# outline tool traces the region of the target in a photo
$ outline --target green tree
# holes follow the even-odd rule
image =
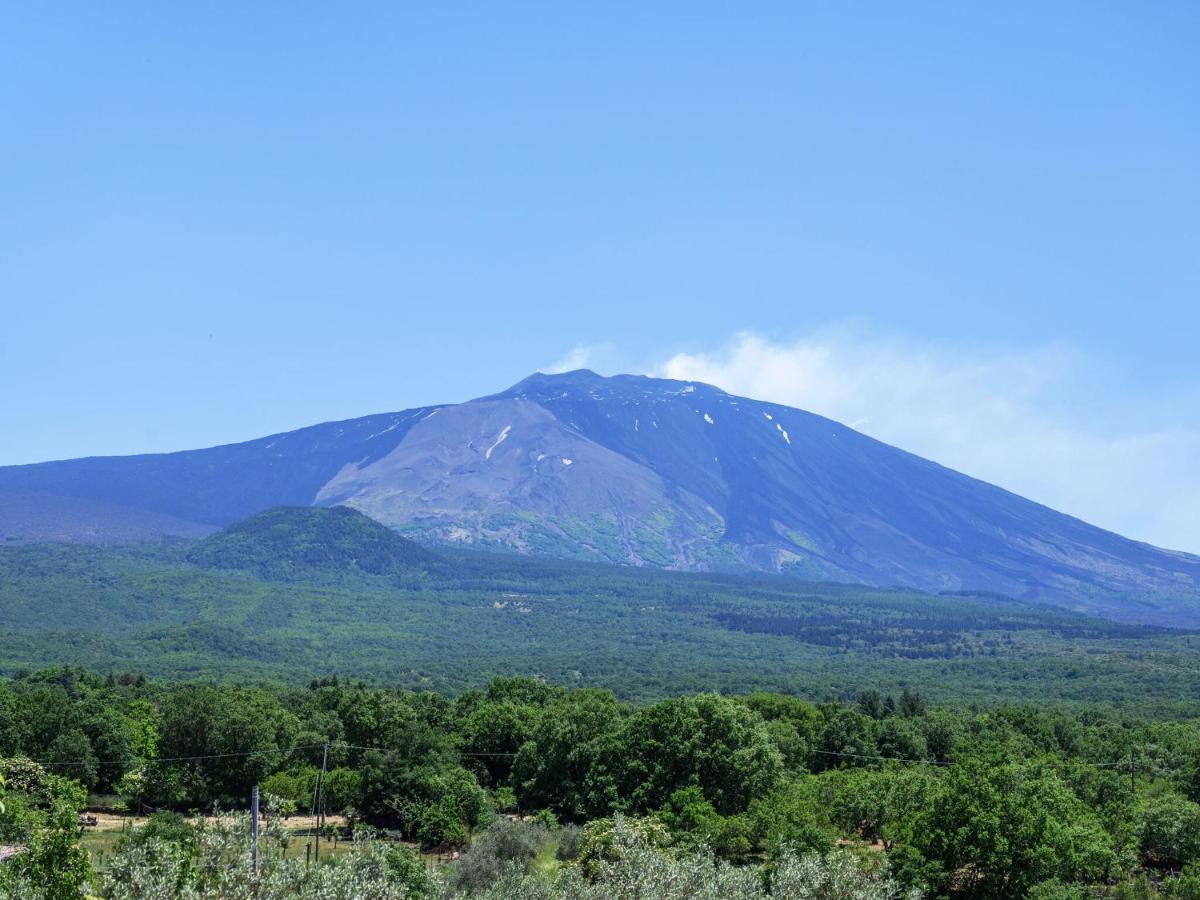
[[[1037,883],[1057,878],[1065,882],[1102,880],[1113,868],[1116,861],[1112,840],[1097,820],[1052,771],[1030,766],[973,761],[950,768],[941,779],[928,807],[911,819],[902,834],[909,847],[896,857],[912,880],[927,879],[940,891],[957,896],[987,898],[1022,897]]]
[[[856,710],[838,705],[827,705],[822,708],[824,723],[814,751],[814,757],[810,767],[814,771],[841,767],[862,765],[878,753],[872,735],[871,720]]]
[[[662,807],[676,790],[692,786],[698,787],[716,810],[724,816],[745,810],[753,797],[769,792],[783,772],[783,760],[762,720],[743,705],[716,694],[703,694],[666,700],[638,711],[628,720],[620,738],[620,757],[616,760],[623,797],[627,797],[631,811],[651,811]]]
[[[564,820],[577,822],[607,815],[618,802],[618,788],[611,765],[616,749],[616,737],[624,716],[624,711],[610,692],[582,689],[543,708],[530,738],[521,747],[513,764],[512,775],[519,802],[523,808],[549,808]]]
[[[81,900],[88,895],[87,887],[92,875],[87,853],[77,845],[77,818],[84,805],[85,795],[78,785],[64,779],[51,777],[49,792],[49,809],[29,814],[29,845],[0,868],[0,891],[11,897],[46,897],[52,900]]]
[[[160,757],[198,757],[169,765],[177,774],[175,781],[182,786],[186,804],[206,805],[215,800],[230,804],[245,804],[253,786],[260,783],[268,773],[286,764],[288,756],[280,751],[291,747],[299,727],[298,717],[283,708],[276,697],[262,689],[220,688],[209,685],[186,685],[171,692],[164,705],[159,746]]]
[[[83,731],[73,728],[60,733],[51,743],[46,752],[46,761],[59,774],[76,780],[90,790],[96,786],[99,772],[99,763],[88,737]]]
[[[1148,864],[1158,866],[1180,867],[1190,863],[1200,863],[1200,805],[1174,794],[1151,798],[1143,802],[1136,811],[1135,822],[1140,851]]]
[[[788,848],[801,852],[815,851],[823,853],[831,849],[835,835],[826,817],[827,805],[819,794],[820,781],[814,775],[781,781],[770,793],[754,799],[747,813],[751,840],[755,846],[777,854]]]

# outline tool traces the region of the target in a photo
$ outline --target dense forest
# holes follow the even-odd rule
[[[1095,710],[1075,712],[1025,705],[979,708],[933,705],[916,690],[864,690],[846,701],[817,703],[776,693],[693,694],[630,705],[604,689],[566,687],[527,677],[501,678],[453,697],[323,677],[306,686],[157,682],[136,674],[106,675],[62,668],[25,673],[0,684],[0,773],[5,781],[0,843],[23,848],[0,867],[10,896],[82,897],[87,890],[111,897],[260,896],[364,896],[336,886],[355,883],[372,896],[597,897],[886,897],[914,891],[930,897],[1200,897],[1200,722]],[[249,884],[245,817],[210,814],[246,808],[255,784],[275,816],[314,808],[344,817],[342,840],[359,831],[354,850],[312,866],[270,851],[287,840],[276,824],[267,827],[259,886]],[[89,797],[156,815],[126,838],[102,868],[77,847],[75,818]],[[461,854],[448,865],[429,866],[417,851]]]
[[[185,542],[129,547],[30,545],[0,548],[0,673],[60,665],[145,672],[161,679],[277,680],[301,686],[322,673],[336,672],[412,689],[459,693],[493,677],[537,673],[558,684],[611,689],[622,699],[642,701],[691,692],[745,693],[761,690],[800,694],[810,700],[845,699],[857,689],[907,686],[938,702],[1046,702],[1079,707],[1096,705],[1176,717],[1192,713],[1200,690],[1200,634],[1105,620],[1058,608],[987,594],[926,594],[744,574],[687,574],[438,548],[434,557],[407,543],[389,547],[375,534],[329,535],[298,514],[288,523],[292,536],[281,548],[276,522],[255,535],[242,525],[198,545]]]

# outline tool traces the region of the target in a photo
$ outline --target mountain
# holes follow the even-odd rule
[[[273,506],[349,506],[409,536],[540,554],[682,569],[759,569],[830,580],[935,591],[987,590],[1142,620],[1170,619],[1177,614],[1170,598],[1200,598],[1200,558],[1131,541],[893,447],[812,413],[731,395],[706,384],[578,371],[559,375],[534,375],[504,392],[462,404],[435,406],[320,425],[239,444],[181,453],[72,460],[0,469],[0,535],[10,541],[60,539],[97,541],[208,532]],[[53,522],[29,511],[54,508]]]
[[[340,506],[331,508],[297,507],[276,507],[232,525],[198,542],[188,554],[188,562],[208,568],[250,571],[263,578],[288,580],[328,572],[340,574],[350,570],[373,575],[403,575],[421,571],[437,558],[427,550],[356,510]]]

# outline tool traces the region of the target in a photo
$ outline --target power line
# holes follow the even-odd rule
[[[861,754],[820,750],[810,750],[809,752],[819,755],[877,761],[886,761],[926,765],[951,766],[960,764],[949,761],[918,759]]]
[[[287,748],[268,748],[228,753],[165,757],[146,759],[136,757],[114,760],[80,760],[48,762],[33,760],[37,764],[47,768],[92,765],[102,766],[135,763],[159,763],[184,762],[247,757],[263,754],[285,754],[329,746],[335,749],[398,753],[400,748],[348,744],[335,741],[292,746]],[[903,763],[918,765],[955,766],[964,763],[945,760],[919,759],[811,749],[807,753],[817,755],[870,761]],[[460,751],[458,756],[473,758],[515,758],[519,754],[510,752]],[[1080,761],[1095,768],[1123,768],[1131,766],[1130,758],[1125,757],[1114,761],[1102,762]]]
[[[284,754],[323,746],[322,742],[308,745],[299,745],[287,748],[266,748],[240,752],[169,757],[158,757],[148,760],[137,757],[129,757],[117,760],[94,760],[86,759],[70,761],[46,762],[36,760],[32,761],[44,767],[67,767],[93,764],[98,765],[120,765],[130,763],[154,763],[191,761],[245,757],[263,754]]]

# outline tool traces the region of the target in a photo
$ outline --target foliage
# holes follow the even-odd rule
[[[530,871],[534,858],[551,837],[543,826],[500,818],[478,836],[469,849],[451,868],[449,882],[456,891],[469,894],[481,892],[504,876],[514,873],[525,875]]]
[[[247,570],[263,578],[288,580],[348,570],[377,575],[406,574],[432,564],[435,558],[431,553],[363,514],[347,506],[329,508],[303,507],[276,507],[242,520],[197,543],[188,554],[188,560],[197,565],[224,569]]]
[[[338,855],[319,866],[306,867],[303,860],[286,858],[281,854],[286,837],[276,826],[269,826],[261,838],[259,877],[253,877],[247,848],[248,816],[225,814],[211,823],[195,822],[195,856],[194,861],[175,844],[157,837],[125,847],[114,856],[103,884],[103,895],[111,900],[195,900],[217,896],[231,900],[351,900],[368,897],[384,900],[422,900],[432,895],[436,886],[422,863],[409,851],[370,840],[366,834],[357,838],[352,852]]]
[[[801,694],[810,700],[846,699],[858,693],[890,694],[901,717],[905,689],[926,701],[991,704],[1035,700],[1076,707],[1100,704],[1167,717],[1195,713],[1200,706],[1200,658],[1197,635],[1110,622],[1061,609],[993,596],[925,594],[743,575],[677,573],[440,549],[441,562],[416,574],[372,574],[357,566],[304,568],[265,578],[248,559],[229,570],[190,563],[191,543],[166,543],[160,546],[29,545],[0,548],[0,606],[6,614],[0,637],[0,671],[51,665],[87,666],[135,683],[140,672],[175,678],[243,682],[277,678],[297,686],[330,669],[403,687],[460,693],[494,676],[540,673],[556,684],[606,688],[629,700],[647,701],[704,688],[730,694],[758,690]],[[11,717],[13,698],[0,694],[0,755],[17,751],[14,718],[27,738],[77,729],[88,735],[99,761],[152,754],[153,729],[131,704],[117,719],[102,722],[83,710],[69,723],[44,720],[28,696]],[[76,689],[77,678],[44,681],[46,691]],[[108,791],[101,765],[96,788]]]
[[[948,894],[969,897],[1022,897],[1037,883],[1056,878],[1066,881],[1098,882],[1106,878],[1117,862],[1112,837],[1053,771],[1037,766],[972,762],[950,768],[938,784],[930,803],[915,814],[904,831],[907,854],[901,857],[911,880],[921,880]]]
[[[787,850],[768,872],[753,866],[732,866],[702,852],[679,852],[663,848],[661,838],[636,819],[618,818],[605,825],[605,853],[588,859],[588,866],[566,866],[550,879],[507,871],[485,891],[473,895],[490,900],[534,900],[556,898],[579,900],[623,900],[635,897],[650,900],[762,900],[772,897],[794,900],[892,900],[901,896],[899,885],[887,876],[886,865],[868,865],[849,852],[799,855]]]
[[[1187,862],[1200,860],[1200,805],[1175,795],[1153,797],[1140,806],[1136,813],[1136,827],[1140,851],[1152,865],[1178,867]]]
[[[0,894],[11,897],[46,898],[50,900],[83,900],[92,875],[87,853],[77,845],[77,815],[83,804],[83,792],[57,781],[51,784],[48,809],[28,815],[27,846],[0,868]]]
[[[1200,721],[1144,718],[1093,708],[1074,713],[1034,706],[945,707],[909,692],[855,693],[819,704],[764,692],[738,697],[703,692],[634,706],[596,688],[570,690],[532,677],[507,677],[454,697],[321,677],[307,686],[174,683],[56,668],[0,681],[0,734],[10,733],[15,756],[0,758],[0,774],[6,781],[0,839],[24,848],[3,877],[29,883],[51,871],[87,878],[74,847],[73,812],[83,807],[85,787],[55,771],[79,772],[78,759],[47,759],[63,731],[106,742],[113,732],[79,723],[121,723],[127,755],[101,759],[95,778],[113,781],[127,798],[169,810],[122,842],[110,890],[200,890],[204,865],[233,866],[235,820],[222,817],[220,827],[197,825],[179,816],[227,802],[244,808],[255,782],[276,814],[283,803],[309,810],[321,762],[327,762],[322,805],[425,849],[464,851],[450,873],[450,888],[489,895],[509,888],[520,896],[604,896],[621,884],[657,888],[659,876],[690,884],[703,875],[732,892],[765,890],[779,872],[813,868],[838,885],[839,848],[850,847],[873,892],[884,882],[953,897],[1073,896],[1081,889],[1115,896],[1188,896],[1200,865],[1200,807],[1190,798],[1200,737]],[[411,882],[412,856],[363,843],[359,873],[393,867]],[[532,822],[514,823],[494,811],[497,803],[534,813]],[[624,866],[629,852],[650,867],[638,877]],[[275,859],[281,836],[269,838],[263,857]]]

